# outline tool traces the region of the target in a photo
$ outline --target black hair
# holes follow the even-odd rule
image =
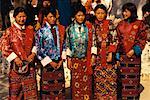
[[[83,12],[84,15],[86,15],[86,10],[84,6],[82,4],[78,3],[76,5],[75,3],[73,10],[72,17],[76,17],[75,16],[79,11]]]
[[[44,13],[45,17],[46,16],[50,13],[54,15],[56,18],[56,8],[52,6],[50,6],[48,10],[47,8]]]
[[[14,11],[13,17],[15,18],[20,12],[24,12],[27,16],[27,13],[25,9],[26,8],[21,7],[17,7]]]
[[[105,5],[103,4],[99,4],[94,8],[94,12],[96,12],[99,8],[104,10],[107,15],[107,9]]]
[[[146,12],[150,12],[150,3],[146,3],[148,4],[145,4],[142,8],[143,16]]]
[[[144,17],[144,23],[150,27],[150,14],[146,15],[148,16],[144,16],[145,13],[148,12],[150,13],[150,3],[145,4],[142,8],[143,15]]]
[[[124,12],[126,9],[130,11],[131,12],[131,16],[126,20],[130,20],[130,22],[133,22],[138,18],[137,13],[137,9],[135,4],[131,3],[128,3],[124,4],[122,8],[122,12]]]

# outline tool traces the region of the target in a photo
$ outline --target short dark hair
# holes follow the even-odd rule
[[[130,11],[131,13],[131,15],[129,19],[130,19],[132,23],[134,21],[138,18],[137,13],[137,9],[135,4],[131,3],[128,3],[124,4],[122,8],[122,12],[124,12],[126,9]]]
[[[46,16],[50,13],[54,15],[56,18],[56,8],[52,6],[50,7],[49,8],[45,10],[44,15]]]
[[[26,8],[21,7],[17,7],[14,11],[13,17],[15,18],[20,12],[24,12],[27,16],[27,13],[25,9]]]
[[[107,15],[107,9],[105,5],[103,4],[99,4],[94,8],[94,12],[96,12],[99,8],[104,10]]]
[[[146,3],[148,4],[145,4],[142,8],[143,16],[146,12],[150,12],[150,3]]]
[[[76,17],[75,16],[79,11],[83,12],[84,15],[86,15],[86,11],[85,7],[81,4],[79,3],[77,3],[74,5],[72,17]]]

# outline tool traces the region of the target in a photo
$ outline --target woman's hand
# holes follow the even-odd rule
[[[18,56],[17,59],[16,57],[14,61],[17,66],[22,66],[23,62],[22,61]]]
[[[128,58],[131,58],[134,54],[134,50],[133,49],[131,50],[126,54]]]
[[[70,57],[67,57],[67,66],[70,70],[72,67],[72,62]]]
[[[56,70],[58,65],[56,62],[52,61],[51,63],[50,61],[50,65]]]
[[[109,53],[107,57],[107,62],[112,62],[112,53]]]
[[[27,60],[28,62],[32,62],[34,60],[35,54],[36,53],[32,53],[32,54],[28,56]]]
[[[63,60],[60,60],[58,64],[57,69],[58,69],[62,66],[63,62]]]

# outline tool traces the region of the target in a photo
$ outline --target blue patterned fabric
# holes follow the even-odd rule
[[[67,34],[66,47],[70,49],[71,51],[71,55],[69,56],[74,57],[81,58],[85,57],[87,52],[88,36],[88,29],[85,24],[80,25],[75,22],[76,23],[72,23],[69,27],[67,31]],[[80,26],[80,31],[79,29]]]
[[[50,29],[52,28],[50,26],[47,22],[41,29],[37,31],[35,38],[36,42],[37,52],[38,58],[41,60],[45,58],[47,56],[51,57],[49,58],[53,60],[57,60],[61,57],[60,54],[60,49],[59,34],[58,27],[56,26],[53,27],[56,29],[57,41],[57,46],[55,45],[53,36]]]

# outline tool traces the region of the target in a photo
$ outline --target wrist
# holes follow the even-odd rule
[[[17,61],[21,59],[18,57],[17,56],[14,60],[15,63]]]

